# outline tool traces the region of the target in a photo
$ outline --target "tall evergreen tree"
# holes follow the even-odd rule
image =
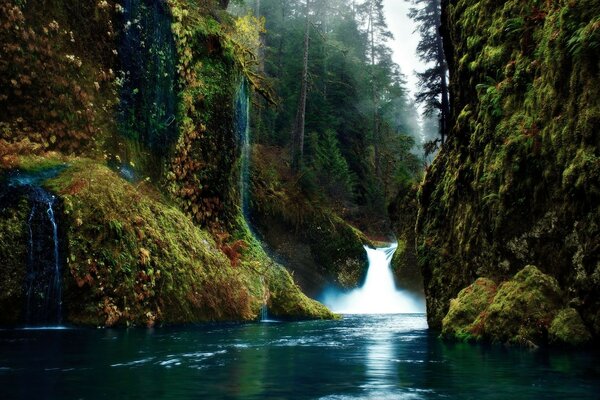
[[[306,0],[305,11],[305,28],[304,35],[303,64],[301,81],[301,85],[296,118],[292,134],[292,146],[291,150],[292,158],[292,172],[298,172],[301,167],[304,153],[304,142],[305,126],[306,106],[308,86],[308,70],[310,39],[310,0]]]
[[[390,48],[387,46],[387,42],[393,37],[387,26],[383,5],[383,0],[366,0],[358,6],[358,12],[363,24],[367,38],[368,48],[368,52],[371,74],[372,120],[372,129],[374,150],[376,177],[381,178],[381,159],[380,150],[381,128],[380,101],[382,86],[382,78],[388,77],[392,65]]]
[[[418,74],[419,82],[419,92],[416,97],[417,101],[425,106],[425,116],[429,117],[437,114],[439,122],[440,143],[444,143],[448,134],[448,121],[450,114],[450,109],[448,85],[448,69],[444,53],[443,40],[440,33],[441,19],[441,0],[407,0],[414,6],[410,10],[409,15],[418,25],[418,30],[421,36],[417,51],[421,60],[431,65],[428,69]]]

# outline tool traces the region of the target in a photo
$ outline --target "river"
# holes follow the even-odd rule
[[[0,330],[0,384],[3,399],[355,399],[583,399],[598,398],[600,391],[600,367],[597,363],[598,356],[589,352],[533,351],[495,346],[444,343],[428,330],[424,314],[401,315],[348,315],[343,320],[283,323],[228,324],[147,329],[122,329]]]

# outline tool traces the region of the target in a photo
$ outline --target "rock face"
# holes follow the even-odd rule
[[[391,263],[397,286],[401,289],[423,296],[423,277],[419,268],[415,244],[416,235],[415,228],[418,207],[417,200],[417,187],[410,186],[400,189],[395,199],[388,208],[390,217],[393,222],[392,226],[395,232],[398,243],[398,247],[395,252]]]
[[[458,293],[482,276],[501,285],[480,334],[500,340],[511,340],[520,335],[539,338],[537,343],[564,336],[560,327],[568,320],[583,321],[576,327],[588,329],[596,342],[600,334],[600,89],[600,4],[596,1],[496,1],[454,0],[444,2],[444,33],[451,74],[453,121],[451,138],[427,172],[419,194],[418,241],[418,258],[424,277],[430,327],[440,329],[445,316],[449,320],[459,310],[451,308],[451,299],[464,300],[466,293]],[[499,322],[511,317],[517,311],[501,304],[518,304],[523,267],[536,264],[545,281],[551,282],[552,294],[522,300],[549,310],[569,306],[552,320],[554,312],[542,317],[544,330],[550,329],[548,338],[528,330],[520,333],[501,323],[497,331],[490,330],[492,321]]]

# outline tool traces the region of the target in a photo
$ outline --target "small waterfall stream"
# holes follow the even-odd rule
[[[122,135],[148,147],[158,155],[164,155],[177,137],[177,52],[171,26],[172,21],[166,1],[158,0],[123,0],[122,5],[122,34],[118,52],[121,69],[120,75],[119,130]]]
[[[236,96],[235,107],[235,124],[241,151],[240,158],[240,180],[239,184],[240,198],[240,203],[243,215],[249,226],[249,180],[250,156],[250,123],[249,119],[250,105],[247,79],[242,79]]]
[[[365,246],[369,263],[368,271],[364,285],[349,292],[345,292],[337,289],[327,289],[321,299],[323,303],[335,312],[343,314],[388,314],[411,313],[425,313],[425,306],[423,301],[405,291],[398,290],[394,281],[394,277],[391,267],[391,260],[397,247],[397,243],[388,247],[375,249]]]
[[[13,191],[19,196],[27,198],[30,209],[26,222],[28,231],[27,258],[26,273],[24,285],[24,321],[27,327],[47,325],[59,325],[62,321],[62,276],[59,231],[58,210],[58,198],[41,186],[44,181],[57,176],[66,166],[58,166],[37,172],[12,171],[8,176],[6,190]]]
[[[240,150],[240,167],[239,190],[241,212],[249,232],[252,236],[257,237],[250,223],[250,200],[249,189],[251,152],[250,129],[250,101],[248,83],[243,77],[237,91],[234,105],[235,109],[235,129],[237,133]],[[260,322],[277,322],[268,318],[268,294],[266,294],[260,310]],[[264,277],[261,277],[261,284],[266,288]]]
[[[58,226],[55,213],[56,197],[40,187],[35,186],[30,188],[29,200],[31,205],[31,210],[28,220],[29,237],[27,275],[25,284],[26,294],[26,303],[25,318],[27,326],[42,324],[60,324],[62,317],[62,306],[61,267],[59,249]]]

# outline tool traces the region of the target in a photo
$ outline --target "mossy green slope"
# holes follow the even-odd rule
[[[257,319],[262,304],[268,301],[282,318],[332,318],[334,314],[300,293],[287,271],[270,260],[263,252],[255,251],[259,244],[246,232],[239,204],[239,141],[234,122],[234,98],[239,84],[251,66],[252,53],[242,39],[259,34],[259,21],[250,19],[240,29],[234,17],[213,7],[213,2],[168,1],[152,3],[171,28],[177,59],[159,61],[177,64],[176,89],[176,115],[159,121],[163,124],[177,123],[174,135],[158,150],[143,140],[143,132],[130,132],[136,124],[128,124],[124,131],[116,109],[123,88],[118,49],[126,24],[123,6],[112,0],[79,6],[77,2],[12,1],[0,7],[1,35],[11,49],[32,48],[33,61],[17,57],[15,52],[3,54],[3,85],[0,102],[14,104],[0,109],[0,168],[41,168],[49,163],[66,162],[71,166],[46,185],[61,198],[64,215],[61,229],[65,230],[65,313],[68,322],[96,325],[168,323]],[[0,233],[11,238],[1,245],[11,279],[4,279],[6,290],[1,300],[2,315],[15,315],[9,322],[20,319],[17,310],[22,289],[19,276],[25,276],[26,261],[22,226],[16,222],[24,212],[17,208],[6,211],[8,218],[0,220]],[[132,94],[152,93],[153,88],[132,88]],[[52,109],[32,107],[34,97],[36,104],[59,104]],[[148,43],[154,53],[161,55],[159,43]],[[45,76],[54,85],[35,78],[29,85],[28,78]],[[142,71],[142,75],[163,68],[155,66]],[[13,79],[23,84],[10,86]]]
[[[274,317],[290,319],[334,318],[325,307],[303,295],[284,268],[273,263],[259,248],[239,255],[241,261],[235,265],[226,257],[210,234],[200,229],[173,203],[169,201],[150,184],[144,183],[133,185],[102,164],[90,159],[64,159],[69,165],[59,176],[46,182],[47,187],[59,196],[62,210],[59,222],[65,230],[60,252],[66,262],[63,272],[63,288],[64,320],[69,323],[98,326],[171,324],[210,321],[235,321],[256,320],[264,303],[268,304]],[[1,322],[7,324],[20,322],[20,312],[24,304],[23,281],[26,273],[27,247],[26,229],[27,201],[21,201],[1,211],[6,217],[0,227],[2,240],[3,272],[1,305],[3,310]]]
[[[345,288],[357,287],[364,278],[368,266],[364,245],[371,243],[363,234],[345,221],[332,210],[316,199],[309,198],[298,186],[297,178],[282,163],[283,153],[281,149],[264,146],[255,146],[253,150],[251,182],[251,217],[262,237],[272,250],[285,260],[304,290],[315,295],[319,293],[327,283],[333,283]]]
[[[600,334],[600,209],[600,133],[600,39],[598,25],[600,5],[597,1],[496,1],[455,0],[444,2],[444,32],[451,73],[453,116],[452,137],[427,172],[419,194],[418,255],[425,281],[430,327],[440,328],[450,306],[450,300],[479,276],[488,277],[499,283],[508,280],[528,264],[538,265],[543,273],[556,279],[565,302],[571,302],[596,340]]]

